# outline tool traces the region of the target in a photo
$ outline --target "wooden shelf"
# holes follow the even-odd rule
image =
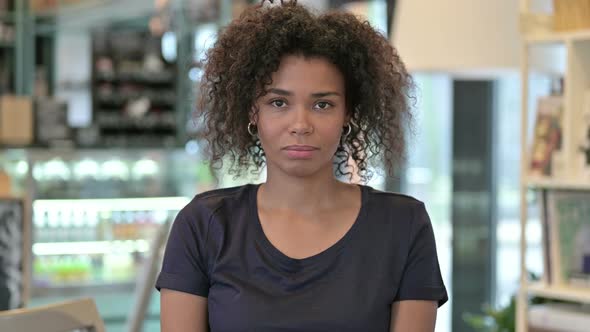
[[[533,283],[527,285],[527,292],[531,295],[535,295],[541,297],[552,299],[570,301],[590,304],[590,288],[578,288],[563,286],[550,286],[544,283]]]
[[[543,34],[531,34],[524,37],[524,42],[530,45],[533,44],[544,44],[561,43],[565,43],[568,41],[586,41],[590,42],[590,29],[585,30],[580,30],[565,32],[555,32]]]
[[[568,180],[545,178],[534,178],[528,177],[525,183],[527,187],[535,189],[553,189],[586,190],[590,190],[590,181],[580,181]]]

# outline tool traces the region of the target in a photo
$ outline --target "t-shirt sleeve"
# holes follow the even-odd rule
[[[411,225],[411,237],[409,251],[397,294],[394,301],[411,300],[428,300],[437,301],[439,307],[448,301],[448,297],[444,283],[441,274],[437,254],[434,233],[430,219],[423,203],[414,207],[413,218]]]
[[[206,252],[206,246],[208,231],[208,225],[210,217],[193,207],[189,205],[180,211],[173,223],[166,245],[161,271],[156,282],[156,289],[159,291],[163,288],[184,292],[204,297],[208,297],[209,287],[209,283]]]

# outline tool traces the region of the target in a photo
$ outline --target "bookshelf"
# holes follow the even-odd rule
[[[543,282],[537,282],[535,283],[528,283],[526,287],[528,294],[551,299],[569,301],[577,302],[581,303],[590,304],[590,289],[582,289],[573,287],[561,286],[553,286]]]
[[[580,141],[587,129],[582,121],[585,109],[590,107],[588,97],[590,93],[590,28],[569,31],[522,33],[521,56],[521,179],[520,201],[521,243],[520,249],[521,271],[520,285],[517,299],[516,332],[525,332],[529,330],[528,323],[529,297],[536,296],[548,299],[568,301],[583,304],[590,304],[590,287],[581,287],[571,286],[559,276],[552,275],[550,282],[547,275],[543,276],[542,281],[532,282],[528,280],[527,264],[526,260],[528,244],[526,230],[529,217],[528,195],[529,191],[542,192],[554,192],[563,190],[581,192],[590,192],[590,174],[580,154]],[[533,143],[536,127],[538,105],[536,96],[532,94],[533,76],[541,71],[549,77],[562,77],[564,84],[560,95],[562,99],[561,124],[561,146],[559,153],[559,169],[554,167],[551,174],[542,175],[532,174],[530,169],[533,158]],[[538,57],[541,49],[559,48],[565,52],[563,66],[551,66],[554,59]],[[520,0],[520,13],[526,15],[530,14],[531,0]],[[554,234],[546,234],[550,242],[543,242],[544,250],[547,243],[551,243],[551,251],[560,239]],[[552,265],[561,264],[556,256],[552,251],[549,258]],[[548,270],[561,272],[558,268],[548,267],[545,259],[545,274]],[[549,68],[562,67],[556,72]],[[560,226],[550,225],[557,228]]]
[[[93,120],[99,130],[99,145],[106,146],[141,147],[145,146],[172,147],[177,146],[177,64],[163,58],[161,50],[161,37],[151,35],[142,23],[137,26],[110,27],[93,32],[92,69]]]

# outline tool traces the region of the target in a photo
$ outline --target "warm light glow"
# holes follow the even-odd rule
[[[28,163],[25,161],[19,161],[16,165],[16,171],[18,175],[26,175],[27,171],[28,173],[29,166],[28,168]]]
[[[132,170],[132,174],[134,178],[141,178],[145,176],[149,176],[156,175],[159,171],[159,167],[157,163],[153,160],[147,159],[144,159],[137,161],[134,165]]]
[[[127,165],[122,161],[117,159],[113,159],[103,162],[100,168],[100,174],[102,178],[118,178],[124,180],[129,180],[129,169]]]
[[[95,160],[85,159],[75,164],[74,169],[74,174],[77,179],[81,179],[87,177],[91,177],[96,178],[98,174],[99,168],[98,164]]]

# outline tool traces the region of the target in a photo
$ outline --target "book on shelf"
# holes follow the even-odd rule
[[[543,202],[546,206],[546,217],[548,228],[548,246],[549,254],[548,259],[551,270],[549,273],[552,283],[559,285],[565,285],[573,287],[584,287],[590,278],[590,191],[558,190],[547,190]]]
[[[532,145],[530,162],[529,175],[533,177],[543,177],[554,176],[563,171],[562,155],[563,115],[563,96],[559,95],[552,95],[539,98],[537,102],[537,108]]]
[[[576,153],[576,165],[579,170],[581,180],[590,182],[590,89],[587,89],[584,94],[581,121],[575,121],[579,126],[576,131],[578,147]]]
[[[534,332],[587,332],[590,325],[590,312],[588,308],[577,304],[552,303],[550,304],[535,305],[530,308],[528,313],[529,323],[529,331]]]

